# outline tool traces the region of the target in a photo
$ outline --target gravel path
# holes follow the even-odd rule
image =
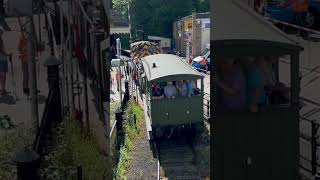
[[[128,169],[126,176],[130,180],[156,180],[157,178],[157,159],[153,157],[153,153],[149,144],[149,142],[147,138],[147,134],[145,124],[144,124],[142,128],[143,134],[142,138],[138,139],[134,144],[134,148],[132,152],[130,153],[130,157],[132,158],[130,167]]]

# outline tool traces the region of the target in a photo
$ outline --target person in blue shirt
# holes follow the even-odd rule
[[[260,108],[265,106],[267,101],[267,98],[265,88],[264,90],[265,84],[265,78],[262,70],[261,69],[260,65],[263,60],[262,58],[257,58],[256,60],[250,59],[248,59],[247,68],[247,97],[248,107],[251,112],[257,112]]]
[[[178,87],[179,95],[183,97],[189,96],[188,95],[188,89],[187,84],[184,80],[180,82],[179,81]]]
[[[187,91],[188,92],[187,96],[190,97],[194,95],[193,87],[193,83],[191,81],[187,80],[186,79]]]

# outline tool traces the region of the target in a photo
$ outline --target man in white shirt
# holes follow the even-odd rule
[[[175,86],[174,86],[172,81],[168,81],[166,86],[164,88],[164,93],[166,97],[170,99],[171,97],[172,99],[175,98],[176,94],[177,94],[177,90]]]

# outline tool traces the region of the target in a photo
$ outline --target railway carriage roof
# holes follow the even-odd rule
[[[283,32],[277,28],[270,22],[252,10],[248,5],[241,1],[235,0],[224,0],[222,1],[216,1],[211,10],[214,14],[213,19],[214,24],[218,24],[219,26],[214,26],[212,33],[215,42],[228,41],[233,43],[236,42],[241,42],[243,46],[243,44],[250,41],[253,42],[255,47],[260,48],[265,44],[272,47],[279,48],[274,45],[278,44],[280,48],[287,48],[291,49],[295,51],[300,51],[304,49],[295,41]],[[241,46],[241,44],[239,43],[236,45]],[[223,27],[219,25],[223,23]],[[228,11],[223,10],[228,8]]]
[[[203,75],[197,71],[195,69],[185,62],[179,57],[175,55],[167,54],[155,54],[157,55],[152,55],[145,57],[144,57],[142,62],[144,67],[145,75],[146,75],[148,80],[151,81],[162,78],[170,76],[173,80],[181,79],[185,78],[186,80],[191,79],[197,79],[203,77]],[[152,63],[156,63],[156,67],[154,68]]]

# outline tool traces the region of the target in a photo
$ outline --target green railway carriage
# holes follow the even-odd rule
[[[243,109],[239,108],[232,110],[225,108],[223,98],[224,89],[219,87],[217,83],[213,83],[211,96],[215,107],[210,109],[214,117],[211,122],[211,127],[214,127],[212,134],[211,146],[213,149],[211,164],[213,168],[213,179],[218,180],[294,180],[302,179],[299,176],[300,170],[299,166],[302,159],[299,151],[304,149],[298,144],[303,143],[299,137],[300,129],[300,87],[299,64],[300,52],[304,49],[289,37],[249,9],[246,4],[240,1],[215,1],[211,8],[211,12],[215,12],[212,18],[215,25],[211,34],[211,52],[214,46],[214,69],[210,72],[214,72],[213,81],[218,80],[224,75],[223,68],[218,64],[226,64],[227,59],[232,59],[242,66],[244,74],[247,78],[245,84],[247,89],[252,88],[251,84],[253,75],[249,73],[253,68],[249,66],[253,59],[257,65],[264,58],[264,63],[273,64],[267,68],[270,73],[265,73],[261,65],[254,66],[255,70],[262,72],[264,78],[271,74],[274,83],[283,83],[288,88],[286,93],[275,95],[274,96],[282,97],[286,94],[286,101],[282,102],[272,102],[271,94],[273,90],[269,91],[266,86],[271,84],[263,78],[259,80],[263,84],[260,87],[256,86],[255,91],[264,93],[265,97],[265,102],[255,110],[250,109],[246,103]],[[255,97],[256,93],[248,93],[244,96],[250,101],[252,97]],[[233,12],[231,17],[229,12],[222,10],[227,6],[229,11]],[[237,26],[236,31],[231,28]],[[249,26],[252,31],[247,31]]]
[[[148,119],[149,119],[153,131],[160,128],[161,129],[165,127],[173,127],[181,125],[190,125],[204,122],[203,121],[203,108],[204,82],[203,80],[204,76],[182,60],[181,58],[175,55],[165,54],[158,54],[145,57],[141,59],[143,69],[141,73],[141,89],[144,94]],[[178,96],[173,99],[169,99],[165,97],[160,99],[152,99],[152,83],[158,83],[162,88],[167,81],[180,81],[182,80],[187,80],[191,82],[198,81],[194,84],[200,84],[201,87],[193,88],[198,90],[198,94],[188,97]]]

